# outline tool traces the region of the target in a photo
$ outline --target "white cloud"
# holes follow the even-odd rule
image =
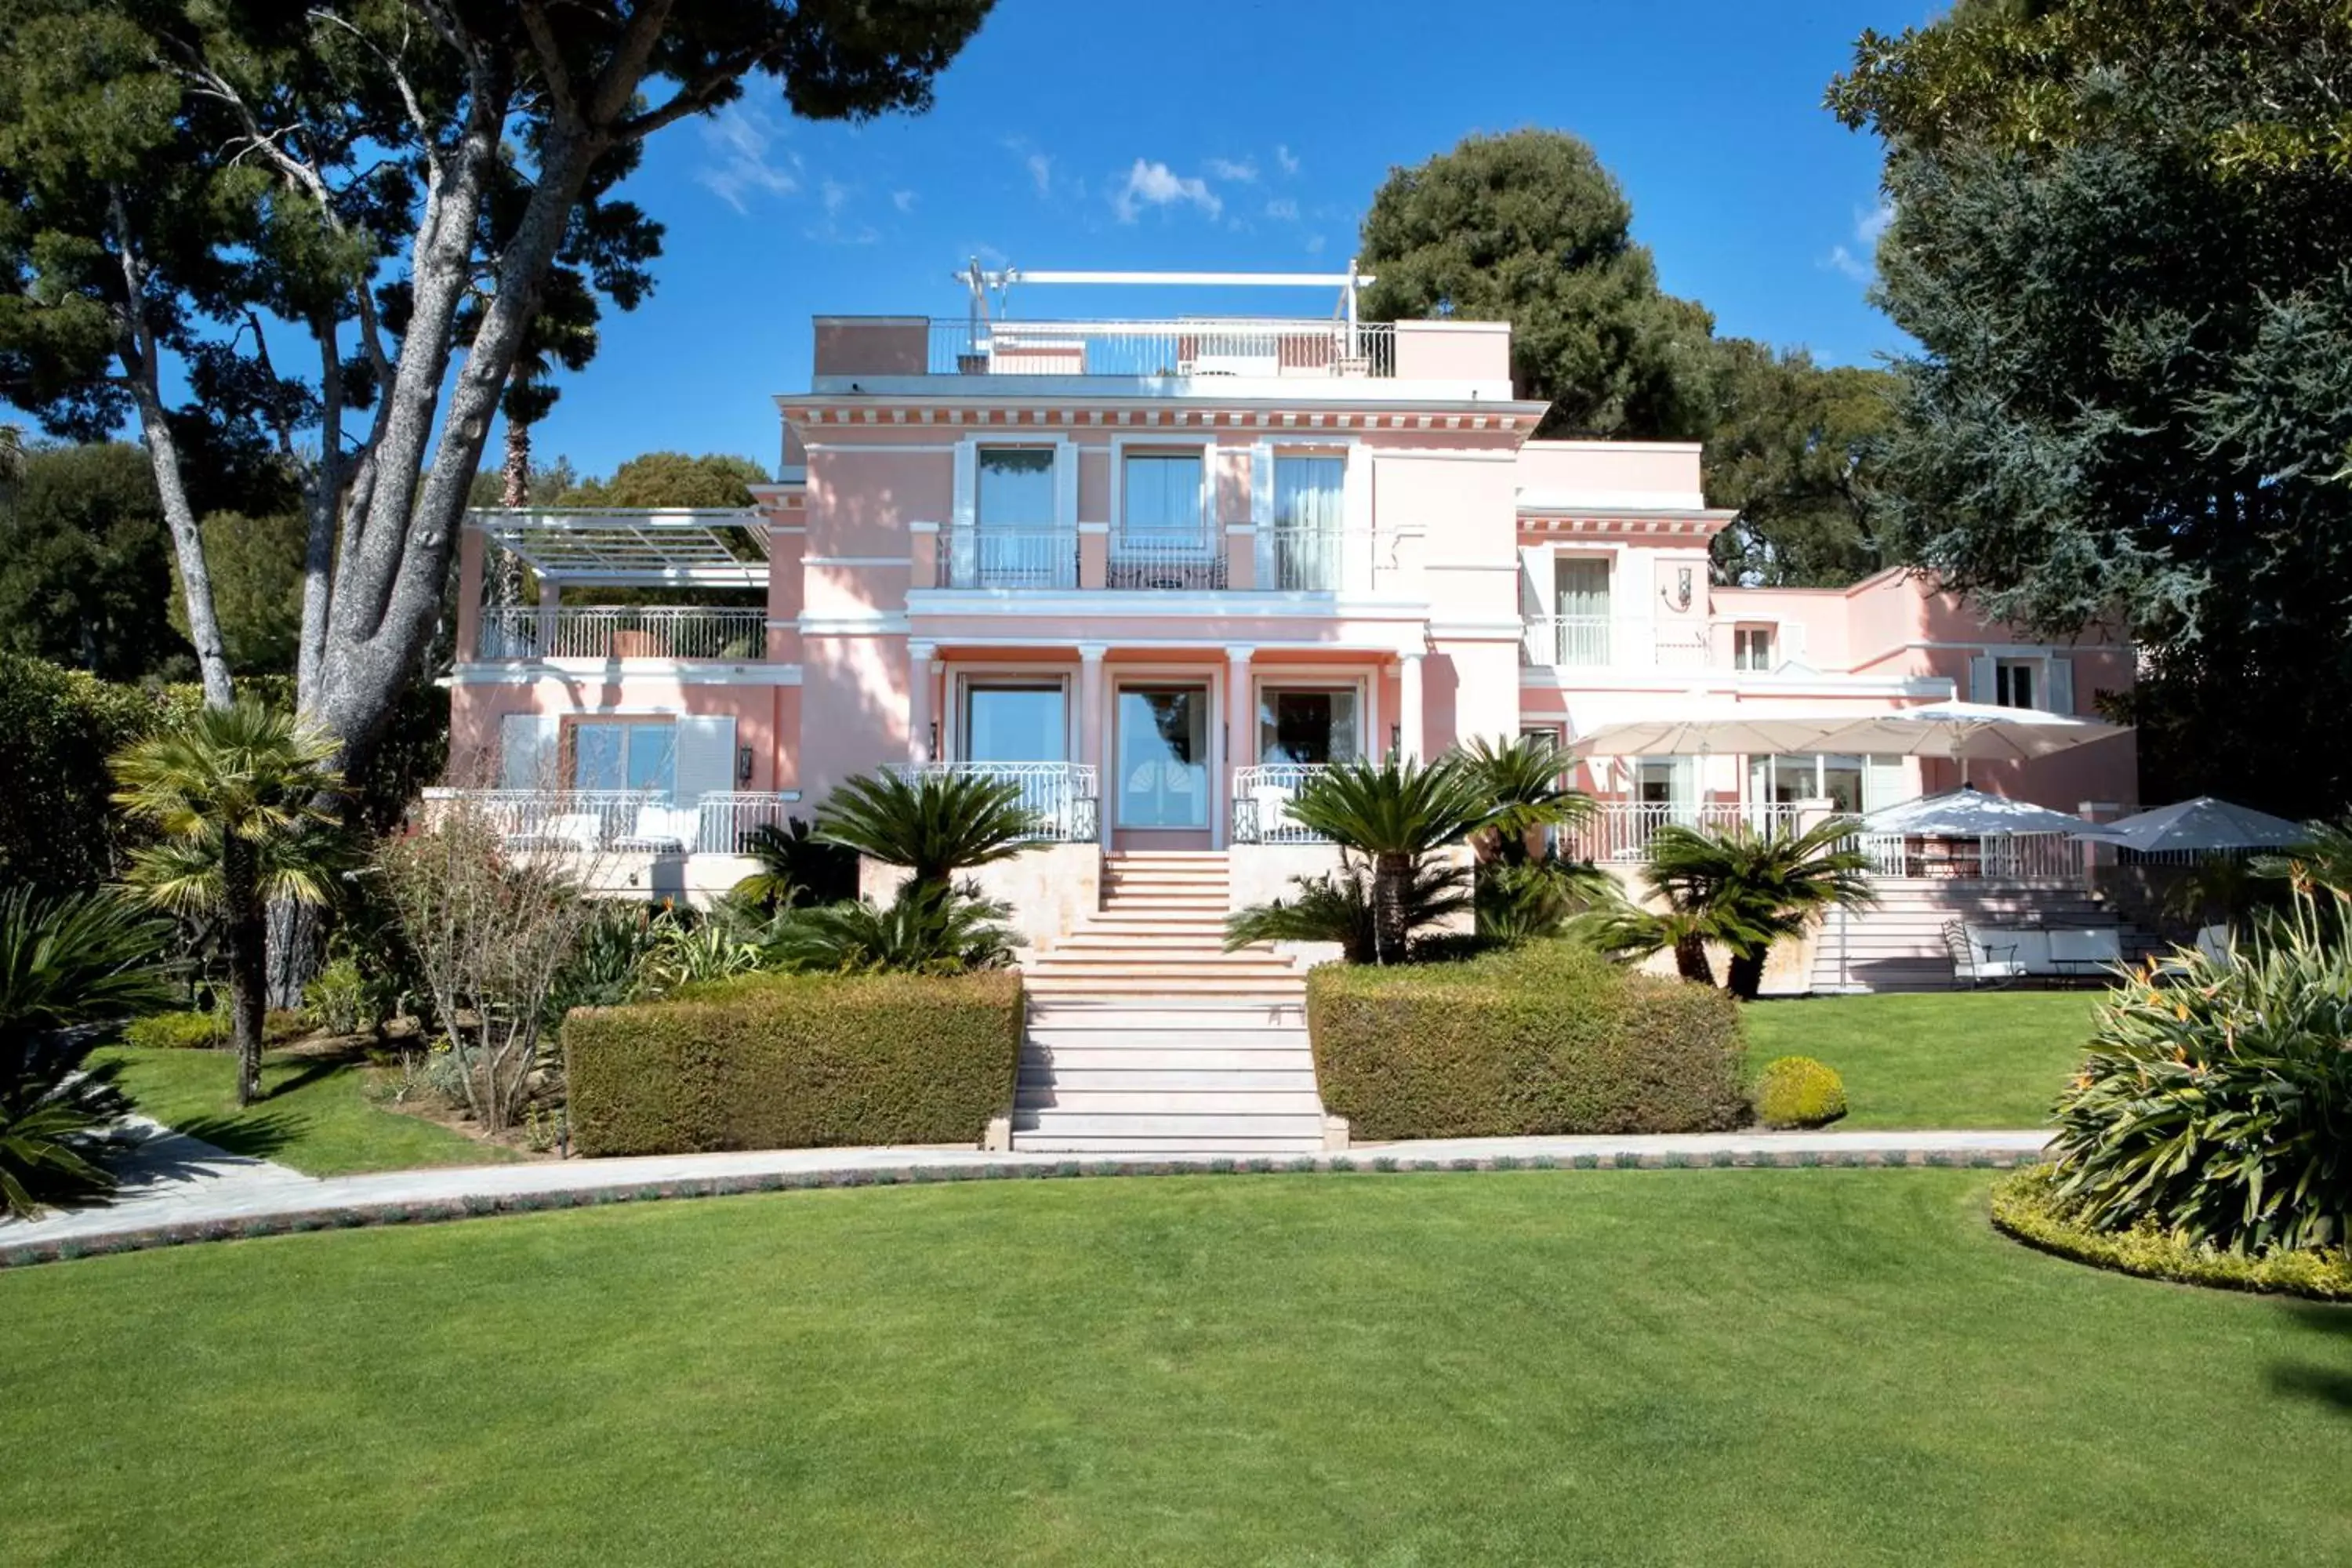
[[[826,216],[830,218],[837,217],[845,206],[852,194],[850,188],[830,178],[822,180],[820,186],[821,197]]]
[[[1326,242],[1324,237],[1318,234],[1308,237],[1304,247],[1309,255],[1318,255],[1324,250]]]
[[[1855,231],[1857,238],[1865,245],[1874,247],[1878,240],[1891,226],[1895,216],[1895,211],[1890,201],[1882,198],[1870,212],[1857,216]]]
[[[891,199],[895,209],[901,214],[911,214],[917,205],[918,193],[912,190],[897,190],[892,193]]]
[[[1285,197],[1269,200],[1265,205],[1265,211],[1266,217],[1278,221],[1294,223],[1298,221],[1300,215],[1298,204],[1295,199]]]
[[[1285,144],[1277,144],[1275,150],[1276,162],[1285,176],[1294,176],[1298,174],[1301,166],[1299,159]]]
[[[1854,218],[1852,246],[1841,243],[1832,247],[1824,263],[1857,282],[1867,284],[1875,279],[1875,255],[1878,242],[1892,224],[1895,215],[1891,203],[1883,198],[1867,212],[1857,211]]]
[[[1143,205],[1164,207],[1180,203],[1189,203],[1213,218],[1223,215],[1223,203],[1200,176],[1178,176],[1164,163],[1137,158],[1122,187],[1112,195],[1112,205],[1121,223],[1135,223]]]
[[[1254,160],[1245,158],[1238,162],[1219,158],[1212,158],[1207,163],[1208,173],[1218,180],[1244,184],[1256,182],[1259,171]]]
[[[693,178],[740,214],[749,212],[749,197],[755,195],[789,195],[800,189],[802,163],[798,154],[788,151],[780,158],[771,153],[780,136],[776,121],[758,108],[738,102],[702,122],[701,135],[715,159],[697,171]]]
[[[1036,194],[1041,199],[1051,193],[1053,160],[1051,156],[1039,153],[1030,153],[1025,159],[1025,165]]]

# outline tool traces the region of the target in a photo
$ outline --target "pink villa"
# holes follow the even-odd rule
[[[973,309],[959,317],[817,317],[813,385],[780,397],[784,466],[742,512],[475,512],[465,534],[452,738],[530,834],[592,837],[609,850],[614,890],[704,897],[743,874],[742,837],[756,825],[810,814],[840,780],[883,766],[971,770],[1016,780],[1043,821],[1044,847],[990,882],[1047,949],[1099,913],[1121,880],[1147,891],[1190,868],[1213,904],[1253,902],[1333,858],[1282,809],[1305,774],[1331,762],[1545,730],[1570,739],[1618,721],[1756,711],[1874,713],[1954,697],[2077,713],[2134,678],[2129,646],[2032,642],[1899,571],[1828,592],[1732,588],[1709,583],[1708,542],[1731,514],[1705,505],[1697,445],[1535,439],[1546,406],[1513,397],[1507,324],[1460,321],[1358,321],[1354,272],[1321,276],[1026,274],[1018,282],[1314,287],[1326,317],[1017,321],[990,308],[1009,279],[973,275]],[[1953,764],[1893,756],[1594,758],[1577,782],[1607,803],[1581,852],[1628,861],[1659,822],[1794,812],[1802,802],[1867,810],[1954,784]],[[2021,767],[1976,766],[1978,783],[2063,810],[2137,798],[2129,736]],[[507,552],[530,565],[535,603],[485,605],[485,564]],[[667,590],[663,605],[609,604],[615,588]]]

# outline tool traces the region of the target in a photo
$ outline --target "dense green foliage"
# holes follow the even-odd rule
[[[1939,24],[1891,38],[1866,34],[1831,100],[1842,117],[1885,138],[1894,220],[1879,250],[1882,303],[1922,351],[1900,365],[1899,416],[1878,458],[1884,535],[1899,559],[1929,568],[1999,616],[2047,636],[2128,626],[2143,662],[2124,715],[2137,721],[2146,798],[2221,794],[2295,817],[2335,812],[2352,800],[2352,748],[2307,745],[2352,705],[2352,489],[2344,482],[2352,439],[2352,168],[2341,105],[2352,91],[2352,19],[2331,0],[2144,5],[2136,0],[2060,0],[2047,5],[1968,5]]]
[[[858,857],[856,851],[817,837],[807,820],[793,816],[783,826],[761,825],[751,829],[745,848],[759,868],[737,885],[733,893],[770,910],[810,904],[828,904],[858,896]]]
[[[0,880],[25,881],[53,889],[88,887],[121,875],[136,835],[111,808],[109,759],[117,750],[184,716],[199,703],[201,695],[188,688],[152,689],[110,683],[36,659],[0,653],[0,733],[9,737],[9,763],[0,793]]]
[[[1034,815],[1022,805],[1019,784],[972,773],[924,771],[911,775],[887,771],[855,776],[839,785],[818,810],[814,832],[817,838],[891,865],[911,868],[916,880],[937,887],[947,887],[955,874],[1021,854],[1036,826]]]
[[[13,1563],[235,1563],[245,1568],[478,1567],[560,1555],[630,1563],[971,1563],[1011,1555],[1043,1567],[1223,1563],[1970,1564],[2318,1564],[2352,1559],[2340,1391],[2352,1362],[2340,1315],[2219,1293],[2178,1291],[2065,1264],[2003,1240],[1982,1219],[1989,1172],[1693,1170],[962,1183],[656,1204],[163,1250],[0,1274],[0,1385],[9,1390],[10,1463],[0,1470],[0,1557]]]
[[[1752,1098],[1759,1121],[1769,1129],[1816,1128],[1843,1117],[1849,1106],[1843,1081],[1835,1070],[1809,1057],[1785,1056],[1769,1060],[1757,1076]]]
[[[719,455],[694,456],[677,452],[654,452],[623,461],[609,479],[584,479],[557,496],[558,505],[618,508],[740,508],[752,505],[751,485],[768,483],[772,476],[757,462],[740,457]]]
[[[1878,537],[1876,444],[1894,418],[1894,377],[1881,369],[1816,365],[1804,350],[1780,351],[1751,340],[1727,339],[1716,342],[1716,410],[1703,460],[1708,504],[1738,510],[1738,516],[1712,541],[1712,563],[1718,582],[1748,586],[1841,586],[1894,563]]]
[[[212,1011],[189,1009],[156,1013],[132,1020],[123,1030],[123,1044],[138,1049],[211,1049],[226,1043],[226,1020],[223,1015]]]
[[[1224,941],[1228,951],[1260,942],[1332,942],[1339,944],[1348,963],[1369,964],[1395,959],[1397,949],[1381,945],[1371,870],[1358,860],[1347,858],[1337,872],[1295,879],[1293,895],[1234,912],[1227,919]],[[1404,884],[1401,899],[1402,921],[1407,931],[1420,933],[1473,908],[1467,871],[1430,856],[1416,860]],[[1410,957],[1415,950],[1410,940],[1403,951]]]
[[[889,905],[878,907],[859,898],[794,911],[780,919],[761,943],[762,966],[830,973],[891,973],[943,975],[1010,965],[1017,936],[1007,924],[1013,911],[1005,905],[910,878],[898,889]]]
[[[1500,743],[1480,735],[1460,750],[1457,758],[1485,795],[1486,814],[1475,831],[1483,849],[1506,865],[1524,865],[1532,858],[1531,843],[1538,836],[1588,821],[1594,809],[1591,798],[1569,786],[1566,780],[1574,764],[1553,734],[1527,733]]]
[[[1620,186],[1583,141],[1563,132],[1530,129],[1471,138],[1417,166],[1394,168],[1372,199],[1361,230],[1360,261],[1377,279],[1363,307],[1374,321],[1446,316],[1512,323],[1512,374],[1517,395],[1552,404],[1539,433],[1679,439],[1704,436],[1711,418],[1709,315],[1701,306],[1661,292],[1652,255],[1631,237],[1632,209]]]
[[[299,654],[306,530],[303,517],[292,511],[252,517],[234,510],[209,514],[200,526],[214,605],[229,664],[240,675],[294,676]],[[175,590],[168,599],[173,632],[181,638],[187,637],[184,595]]]
[[[1307,976],[1307,1015],[1324,1105],[1349,1121],[1352,1135],[1368,1140],[1576,1133],[1695,1131],[1733,1127],[1746,1120],[1743,1037],[1736,1006],[1722,993],[1623,973],[1570,942],[1540,942],[1465,961],[1382,968],[1323,964]]]
[[[2257,1255],[2218,1249],[2162,1227],[2153,1217],[2144,1217],[2123,1230],[2099,1228],[2083,1221],[2079,1205],[2059,1194],[2057,1173],[2046,1165],[2022,1169],[1996,1184],[1990,1200],[1994,1225],[2021,1241],[2063,1257],[2134,1275],[2212,1288],[2297,1295],[2335,1301],[2352,1301],[2352,1253],[2342,1247],[2276,1251]]]
[[[0,896],[0,1215],[30,1215],[50,1200],[108,1191],[116,1181],[103,1162],[115,1125],[130,1108],[110,1065],[88,1061],[95,1038],[90,1027],[163,1005],[172,993],[161,963],[167,925],[112,894],[81,894],[53,900],[37,899],[29,887],[19,886]]]
[[[582,1154],[610,1155],[737,1149],[937,1143],[978,1145],[991,1119],[1010,1110],[1022,1033],[1022,1000],[1018,975],[999,971],[954,976],[761,974],[700,987],[662,1002],[574,1013],[563,1027],[571,1125]]]
[[[2241,1252],[2344,1247],[2352,1234],[2352,955],[2336,927],[2305,897],[2292,916],[2267,920],[2254,940],[2237,943],[2219,959],[2190,950],[2122,981],[2097,1013],[2089,1054],[2057,1105],[2055,1195],[2093,1228],[2125,1231],[2146,1220],[2192,1243]]]
[[[1397,963],[1408,960],[1416,931],[1448,910],[1449,887],[1430,862],[1438,852],[1465,842],[1489,822],[1500,807],[1479,771],[1451,755],[1427,763],[1392,754],[1378,762],[1360,760],[1335,763],[1314,773],[1300,785],[1287,809],[1297,823],[1361,858],[1369,873],[1374,963]]]
[[[149,461],[140,447],[120,441],[35,448],[24,454],[23,472],[0,505],[0,651],[49,660],[114,680],[155,675],[184,679],[194,672],[192,655],[164,615],[173,589],[167,542]]]

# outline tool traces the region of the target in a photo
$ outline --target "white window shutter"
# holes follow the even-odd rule
[[[1808,647],[1806,624],[1800,621],[1781,621],[1777,627],[1778,647],[1774,666],[1788,662],[1802,663],[1806,656]]]
[[[2072,660],[2053,658],[2047,661],[2047,694],[2044,704],[2048,710],[2061,714],[2075,713]]]
[[[1074,530],[1077,522],[1079,482],[1077,447],[1068,441],[1062,441],[1054,448],[1056,528],[1065,531]],[[1115,472],[1110,479],[1115,490],[1123,485],[1123,475]]]
[[[557,775],[560,760],[561,721],[558,716],[530,713],[508,713],[500,721],[500,783],[504,789],[528,791],[562,788],[566,782]]]
[[[1997,701],[1996,661],[1990,656],[1977,656],[1969,658],[1969,700],[1979,703],[1991,704]]]
[[[1250,521],[1255,530],[1253,539],[1256,583],[1262,587],[1272,585],[1275,579],[1273,531],[1275,523],[1275,463],[1271,443],[1260,441],[1250,447],[1250,465],[1252,510]]]
[[[1865,813],[1875,811],[1911,797],[1907,761],[1902,756],[1873,754],[1864,758],[1863,806]]]
[[[954,460],[952,525],[959,530],[967,530],[973,524],[976,509],[976,443],[971,439],[957,444]]]
[[[731,716],[688,715],[678,718],[673,805],[678,808],[692,807],[705,794],[724,794],[736,788],[735,719]]]

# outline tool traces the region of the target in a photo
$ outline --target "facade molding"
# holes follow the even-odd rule
[[[1419,619],[1428,616],[1428,600],[1420,596],[1244,589],[1136,592],[1095,590],[918,589],[908,591],[907,615],[911,617],[993,617],[1099,620],[1272,617],[1320,620],[1354,618]]]
[[[539,659],[459,662],[443,683],[452,686],[527,686],[546,683],[577,685],[588,679],[603,686],[628,679],[669,680],[680,685],[746,686],[801,686],[803,668],[799,663],[726,662],[701,660],[641,658],[604,659],[556,658]]]

